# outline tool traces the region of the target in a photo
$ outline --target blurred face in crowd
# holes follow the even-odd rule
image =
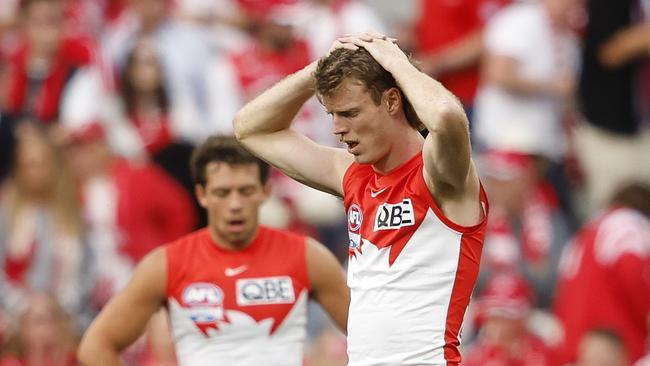
[[[525,333],[525,318],[521,318],[498,316],[493,315],[486,318],[484,323],[481,328],[481,332],[483,337],[492,344],[495,344],[507,349],[518,340],[520,340]]]
[[[628,366],[629,364],[624,350],[622,344],[615,342],[607,337],[599,334],[587,334],[581,341],[579,345],[576,366]]]
[[[26,311],[22,318],[21,329],[21,338],[26,351],[60,351],[70,344],[65,344],[71,341],[71,335],[67,316],[62,308],[51,298],[45,295],[36,295],[31,297]]]
[[[257,164],[230,165],[222,162],[209,162],[205,169],[205,186],[197,185],[196,190],[197,197],[201,205],[208,211],[208,225],[214,238],[218,243],[231,248],[240,248],[252,241],[258,226],[258,216],[259,208],[269,195],[270,187],[261,183],[260,170]]]
[[[261,42],[271,49],[278,51],[286,50],[292,46],[295,40],[293,27],[291,25],[283,24],[274,20],[262,20],[259,25],[258,36]]]
[[[29,195],[36,197],[46,197],[53,187],[55,183],[56,163],[55,155],[52,147],[47,144],[42,138],[34,136],[23,136],[19,141],[17,147],[14,175],[19,187]]]
[[[161,74],[160,67],[156,51],[152,44],[146,41],[141,41],[134,50],[133,61],[128,72],[134,88],[137,92],[148,93],[155,92],[161,83]]]
[[[169,0],[131,0],[131,6],[140,19],[142,26],[146,28],[152,27],[164,20],[167,14]]]
[[[28,8],[26,9],[25,26],[31,49],[40,53],[53,53],[57,48],[61,38],[64,20],[62,1],[56,0],[38,0],[29,4]]]
[[[66,153],[72,172],[78,180],[83,181],[92,177],[106,173],[107,167],[111,160],[112,156],[109,146],[103,138],[89,141],[73,141],[68,145]]]

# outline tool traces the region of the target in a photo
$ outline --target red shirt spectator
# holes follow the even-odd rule
[[[439,1],[421,0],[418,12],[420,16],[416,25],[417,48],[418,52],[426,54],[438,54],[458,45],[467,37],[472,37],[476,32],[480,33],[487,19],[509,0],[474,0],[452,1]],[[479,79],[478,66],[478,58],[480,51],[474,54],[474,61],[455,70],[436,75],[437,79],[442,83],[466,105],[472,105]]]
[[[532,307],[533,297],[532,291],[525,279],[514,272],[507,271],[498,273],[491,278],[475,304],[476,321],[480,327],[478,339],[474,347],[470,348],[462,362],[462,366],[551,366],[550,354],[547,346],[526,328],[526,320],[530,313]]]
[[[603,328],[610,329],[620,335],[627,349],[631,361],[635,361],[642,357],[647,334],[646,319],[650,311],[650,221],[647,216],[634,209],[615,206],[599,215],[580,230],[575,239],[567,249],[562,258],[559,288],[554,306],[554,310],[564,327],[565,338],[560,351],[561,361],[569,362],[575,360],[577,345],[583,334],[595,328]],[[639,198],[638,203],[647,205],[650,200],[650,191],[646,191],[646,195]]]
[[[6,87],[7,87],[5,107],[8,112],[14,115],[32,117],[44,122],[50,122],[58,118],[60,99],[66,83],[78,68],[89,65],[92,59],[92,48],[87,40],[79,38],[67,38],[61,40],[51,60],[51,64],[44,75],[34,75],[29,71],[30,45],[27,41],[9,57]]]

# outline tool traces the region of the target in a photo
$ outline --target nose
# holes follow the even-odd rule
[[[233,192],[230,197],[229,202],[229,209],[232,211],[238,211],[242,209],[243,205],[243,199],[241,194],[237,192]]]
[[[348,127],[345,123],[341,121],[342,120],[335,115],[333,117],[333,133],[340,136],[338,137],[342,140],[344,136],[348,131]]]

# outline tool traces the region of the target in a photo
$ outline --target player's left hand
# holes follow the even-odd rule
[[[375,32],[366,32],[363,33],[341,37],[336,40],[342,44],[347,44],[354,45],[358,47],[362,47],[367,50],[380,65],[390,72],[392,64],[397,61],[408,61],[408,57],[404,53],[397,44],[397,39]]]

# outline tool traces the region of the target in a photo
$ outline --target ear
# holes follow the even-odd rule
[[[195,194],[197,199],[199,203],[203,208],[207,208],[207,199],[205,189],[201,184],[195,184]]]
[[[386,104],[386,109],[389,114],[394,115],[400,111],[402,106],[402,99],[401,93],[398,88],[394,87],[384,91],[382,98],[382,103]]]

